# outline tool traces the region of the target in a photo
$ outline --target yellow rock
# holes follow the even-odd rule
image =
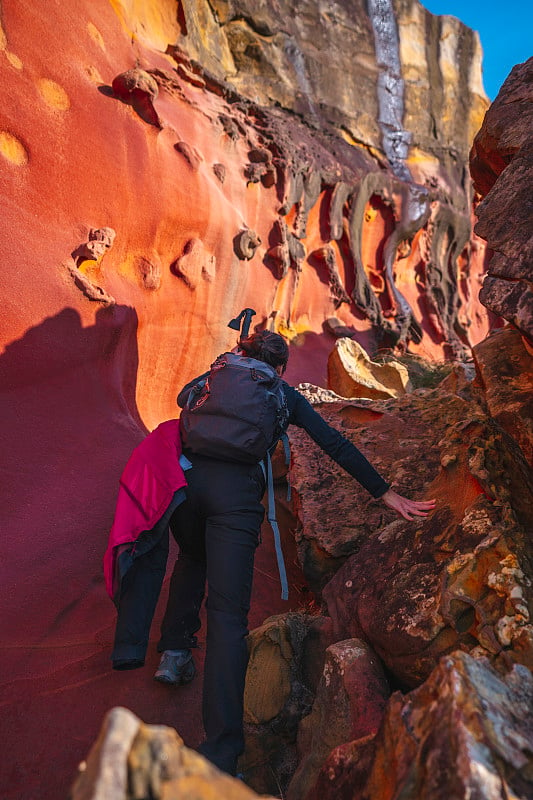
[[[180,800],[184,797],[199,800],[219,800],[252,800],[258,796],[241,781],[221,772],[196,752],[185,747],[181,738],[174,729],[166,726],[146,725],[127,708],[115,707],[107,714],[98,737],[87,758],[79,767],[79,773],[70,792],[70,800],[120,800],[149,797],[159,800]]]
[[[20,58],[11,52],[6,50],[6,57],[10,63],[14,68],[21,71],[23,67],[23,63]]]
[[[87,25],[87,29],[89,34],[94,41],[98,44],[101,49],[105,51],[105,44],[101,33],[91,21]]]
[[[328,387],[342,397],[363,397],[373,399],[384,399],[401,396],[409,390],[409,376],[406,367],[395,361],[382,365],[371,361],[363,347],[353,339],[347,338],[341,338],[335,343],[335,347],[328,360]]]
[[[6,131],[0,131],[0,154],[11,163],[17,166],[25,165],[29,160],[27,151],[22,143],[13,135]]]
[[[244,702],[245,708],[245,721],[258,724],[271,720],[280,712],[288,698],[291,690],[290,677],[290,662],[293,654],[287,630],[281,618],[275,618],[270,622],[253,631],[250,637],[250,660],[247,676]]]
[[[50,79],[44,78],[39,80],[38,84],[38,88],[44,100],[50,107],[60,111],[67,111],[70,107],[70,100],[65,90],[57,83]]]
[[[173,0],[162,0],[156,3],[139,0],[110,0],[111,5],[128,36],[165,53],[168,43],[176,41],[180,33],[180,27],[177,19],[176,4]]]

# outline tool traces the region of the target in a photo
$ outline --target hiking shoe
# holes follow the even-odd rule
[[[195,666],[190,649],[180,651],[164,651],[158,668],[154,675],[154,680],[171,685],[183,685],[190,682],[194,677],[196,673]]]

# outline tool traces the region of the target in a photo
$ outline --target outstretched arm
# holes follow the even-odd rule
[[[377,499],[381,499],[400,516],[408,520],[418,516],[425,517],[435,508],[435,501],[413,501],[400,495],[390,488],[390,484],[385,481],[355,446],[324,420],[298,391],[287,385],[286,393],[290,414],[289,422],[305,429],[317,444]]]
[[[412,520],[414,516],[426,517],[435,508],[436,500],[420,501],[413,501],[401,495],[389,488],[380,498],[388,507],[392,509],[400,516],[408,520]]]

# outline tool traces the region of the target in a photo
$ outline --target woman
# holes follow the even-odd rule
[[[183,452],[192,466],[187,472],[186,500],[173,512],[169,527],[181,550],[174,567],[158,650],[164,652],[154,679],[171,684],[185,683],[195,675],[191,651],[197,646],[196,634],[200,627],[199,613],[207,583],[207,639],[203,693],[203,718],[206,738],[199,751],[222,770],[235,775],[238,757],[244,750],[243,723],[243,696],[248,655],[246,641],[254,558],[264,513],[261,501],[265,490],[263,471],[260,464],[247,464],[210,458],[193,453],[184,446]],[[395,493],[359,450],[326,422],[297,390],[283,382],[289,414],[288,423],[305,429],[317,444],[376,498],[408,520],[416,516],[427,516],[436,501],[413,501]],[[286,341],[277,334],[264,330],[241,340],[238,353],[271,365],[281,377],[286,367],[289,353]],[[198,377],[180,392],[178,402],[183,407]]]

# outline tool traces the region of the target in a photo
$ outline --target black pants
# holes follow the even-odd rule
[[[115,665],[126,662],[140,666],[144,664],[149,638],[150,629],[166,570],[169,547],[169,523],[177,503],[181,498],[182,490],[178,490],[166,511],[153,529],[143,532],[133,547],[119,556],[118,570],[121,575],[119,594],[115,599],[118,611],[113,649],[111,657]]]
[[[243,695],[248,656],[246,641],[255,552],[264,515],[261,499],[265,489],[262,469],[258,466],[216,461],[188,454],[193,466],[187,473],[187,499],[171,514],[170,527],[180,549],[171,578],[167,608],[163,620],[158,650],[196,647],[196,634],[200,626],[199,613],[207,583],[207,637],[202,708],[206,740],[201,749],[204,755],[223,770],[234,774],[237,758],[244,749],[243,726]],[[168,552],[168,535],[163,533],[155,547],[135,562],[136,574],[143,574],[143,586],[151,581],[154,595],[159,593],[162,581],[161,566]]]

